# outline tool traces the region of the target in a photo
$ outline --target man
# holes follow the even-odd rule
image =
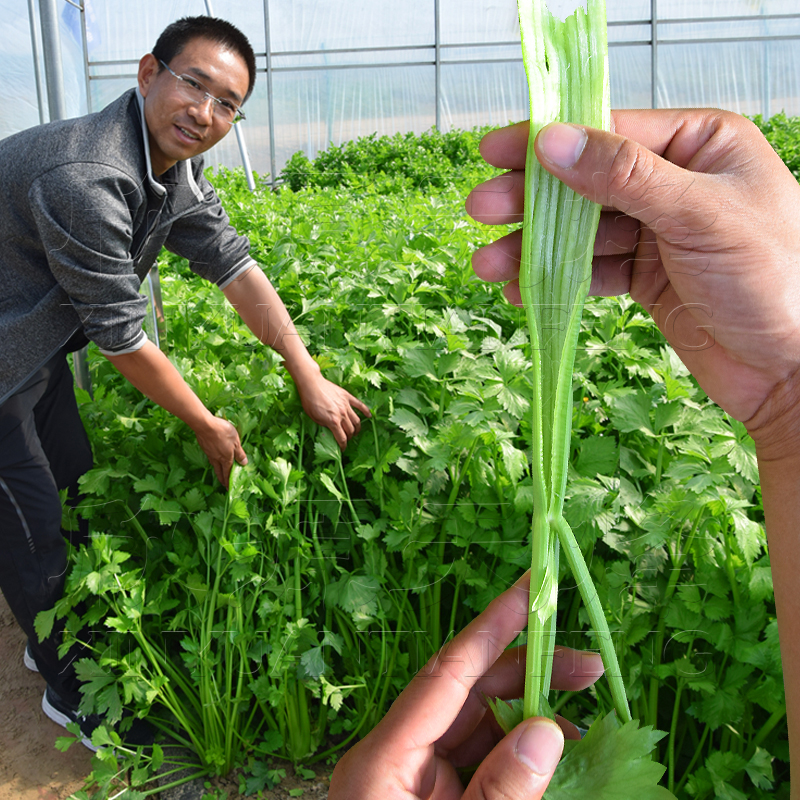
[[[38,612],[52,607],[63,591],[66,556],[59,489],[76,496],[78,479],[92,464],[92,454],[78,412],[65,355],[91,341],[137,389],[188,424],[225,487],[233,462],[247,463],[235,426],[209,412],[165,356],[141,331],[146,303],[138,288],[163,246],[188,259],[195,273],[217,284],[257,337],[282,355],[309,417],[330,429],[342,449],[361,426],[355,408],[368,416],[366,405],[324,378],[302,343],[279,296],[249,254],[249,242],[232,228],[211,185],[204,179],[202,154],[224,137],[239,118],[255,81],[255,57],[247,38],[229,22],[197,16],[175,22],[163,32],[153,50],[139,61],[138,86],[97,114],[35,128],[0,141],[0,160],[4,189],[0,202],[0,275],[5,294],[0,303],[0,501],[0,588],[29,639],[25,663],[46,678],[43,711],[60,724],[77,720],[81,696],[70,660],[57,658],[58,630],[40,644],[32,626]]]

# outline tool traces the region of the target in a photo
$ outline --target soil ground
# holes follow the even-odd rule
[[[84,777],[91,771],[91,752],[76,743],[65,753],[59,752],[54,745],[59,736],[66,735],[66,731],[47,718],[40,708],[44,685],[41,677],[24,666],[23,657],[26,641],[0,592],[0,800],[65,800],[82,786]],[[289,800],[291,790],[302,790],[303,800],[326,800],[330,767],[318,767],[316,779],[304,780],[294,776],[291,764],[276,763],[274,767],[286,769],[286,777],[274,790],[262,792],[262,800]],[[207,789],[204,781],[195,781],[158,794],[158,800],[202,800],[204,793],[217,800],[227,796],[228,800],[239,797],[237,776],[233,775],[229,779],[212,781]]]
[[[16,623],[4,599],[0,593],[0,755],[0,800],[62,800],[81,787],[83,778],[89,773],[91,753],[84,747],[73,746],[65,753],[58,752],[54,745],[56,739],[67,732],[46,717],[40,707],[45,684],[39,675],[26,669],[22,661],[27,639]]]

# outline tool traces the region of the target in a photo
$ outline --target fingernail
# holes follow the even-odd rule
[[[558,724],[546,719],[536,719],[530,723],[518,741],[516,749],[517,758],[534,773],[541,776],[547,776],[554,770],[563,752],[564,742],[563,734]]]
[[[577,674],[584,676],[602,675],[604,672],[604,666],[600,654],[591,652],[581,652],[580,657]]]
[[[552,123],[540,131],[538,139],[538,148],[541,154],[549,161],[556,166],[565,169],[572,168],[584,150],[587,140],[586,132],[581,128],[562,123]]]
[[[529,569],[514,583],[514,587],[528,589],[530,582],[530,569]]]

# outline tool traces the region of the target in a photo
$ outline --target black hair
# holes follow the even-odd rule
[[[202,38],[219,45],[240,55],[247,65],[249,77],[249,84],[245,100],[249,97],[252,92],[256,77],[255,55],[249,40],[237,27],[223,19],[207,16],[183,17],[170,24],[160,35],[152,51],[155,57],[167,64],[180,54],[191,40]],[[159,63],[159,72],[164,69]]]

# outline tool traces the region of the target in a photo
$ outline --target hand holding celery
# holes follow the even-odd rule
[[[525,577],[493,601],[486,610],[441,649],[413,679],[374,730],[340,759],[331,779],[329,800],[383,800],[388,797],[428,798],[432,796],[469,799],[485,796],[478,787],[501,787],[505,800],[539,800],[543,793],[564,746],[564,737],[558,727],[542,719],[523,723],[496,745],[480,722],[486,712],[480,698],[487,692],[515,697],[523,688],[521,648],[506,650],[527,616],[528,593]],[[596,655],[559,648],[553,665],[553,687],[578,691],[594,683],[601,671]],[[465,792],[455,769],[472,764],[477,758],[482,762]]]
[[[615,134],[587,128],[586,143],[576,164],[557,164],[549,144],[564,131],[559,125],[545,131],[536,141],[536,151],[549,170],[582,195],[618,210],[608,210],[595,249],[593,293],[609,295],[627,293],[649,311],[669,342],[709,396],[736,419],[744,420],[755,442],[770,545],[787,696],[790,743],[796,723],[798,659],[796,655],[798,604],[794,587],[800,567],[796,547],[798,422],[797,385],[796,270],[800,221],[792,211],[800,201],[799,184],[754,125],[740,115],[711,110],[614,111]],[[504,290],[510,301],[520,304],[515,238],[513,233],[476,253],[473,263],[476,274],[485,279],[510,282]],[[475,219],[497,224],[515,221],[522,208],[521,196],[505,187],[502,195],[485,184],[472,193],[467,206]],[[495,166],[519,171],[528,135],[526,123],[489,134],[481,144],[482,155]],[[513,172],[514,180],[521,181],[523,173]]]
[[[554,18],[540,0],[518,0],[523,53],[528,78],[531,114],[525,177],[525,198],[519,284],[531,341],[533,386],[532,467],[534,500],[525,693],[520,717],[552,716],[547,700],[555,636],[560,546],[564,551],[598,640],[617,715],[597,721],[583,742],[568,751],[548,791],[548,798],[566,797],[583,786],[592,785],[594,798],[613,798],[622,790],[650,798],[672,796],[657,784],[665,769],[649,760],[649,753],[662,736],[632,721],[618,663],[605,616],[578,544],[563,512],[569,454],[572,408],[572,372],[583,304],[590,285],[594,243],[601,207],[579,196],[540,166],[535,153],[535,136],[544,125],[558,120],[609,129],[610,117],[607,46],[604,0],[588,0],[588,14],[581,7],[563,23]],[[497,719],[507,731],[516,724],[519,709],[498,702],[492,705]]]

